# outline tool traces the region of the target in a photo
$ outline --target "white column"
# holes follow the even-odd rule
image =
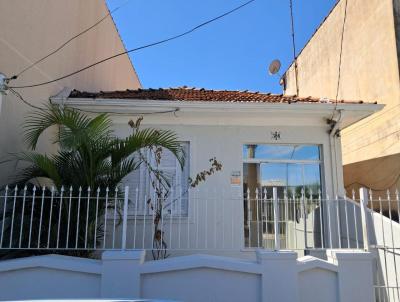
[[[337,276],[338,280],[339,300],[341,302],[371,302],[375,301],[374,297],[373,278],[373,257],[371,253],[359,251],[350,251],[328,250],[327,253],[328,259],[339,266]]]
[[[279,205],[277,192],[277,188],[275,187],[273,187],[273,196],[274,216],[274,234],[275,250],[280,250],[280,228],[279,224],[280,216]]]
[[[369,247],[368,224],[367,220],[368,214],[368,190],[365,188],[360,188],[359,193],[360,199],[361,215],[362,233],[364,249],[365,251],[369,251]]]
[[[299,300],[298,289],[297,256],[297,252],[287,251],[275,251],[257,250],[256,254],[258,263],[262,266],[262,278],[261,283],[262,297],[261,301],[266,302],[296,302]]]
[[[105,251],[102,255],[102,265],[101,288],[101,297],[109,299],[116,298],[124,298],[129,299],[140,298],[140,290],[141,286],[140,281],[140,265],[144,263],[145,251],[137,250],[135,251]]]
[[[1,114],[2,108],[2,104],[3,98],[5,94],[5,88],[4,86],[5,82],[4,84],[5,75],[0,72],[0,116]]]

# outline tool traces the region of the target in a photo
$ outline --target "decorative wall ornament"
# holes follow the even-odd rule
[[[271,139],[275,139],[273,140],[277,141],[281,139],[281,135],[280,131],[274,131],[272,132],[271,133]]]

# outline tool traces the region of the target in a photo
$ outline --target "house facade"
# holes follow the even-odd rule
[[[183,87],[166,89],[144,89],[91,93],[65,89],[51,100],[51,104],[79,109],[91,116],[106,112],[111,116],[115,133],[122,138],[132,133],[132,121],[143,117],[141,127],[175,130],[187,155],[182,168],[168,151],[163,150],[157,167],[170,178],[169,196],[159,198],[151,184],[146,164],[128,175],[119,188],[77,188],[54,190],[47,187],[37,187],[31,190],[7,188],[0,193],[1,213],[12,213],[10,229],[0,229],[0,250],[3,254],[12,249],[42,254],[67,252],[71,255],[91,255],[94,259],[55,255],[47,255],[0,261],[0,300],[42,298],[73,299],[82,298],[173,299],[179,301],[352,301],[396,301],[397,255],[388,258],[386,252],[396,244],[400,229],[398,221],[388,219],[376,211],[365,190],[361,190],[359,203],[345,197],[342,178],[339,131],[381,109],[383,105],[347,101],[335,102],[325,99],[292,97],[243,91],[216,91]],[[216,159],[222,166],[222,170],[208,174],[205,181],[192,189],[187,181],[201,171],[207,171]],[[157,218],[153,205],[155,200],[162,203],[162,214]],[[152,165],[154,158],[143,150],[140,158]],[[94,213],[95,222],[88,227],[89,212]],[[40,218],[39,223],[31,223],[34,215]],[[18,291],[15,287],[23,285],[25,291]],[[98,215],[99,205],[106,210]]]
[[[273,198],[281,199],[280,214],[285,221],[281,227],[280,239],[282,248],[304,249],[308,246],[323,246],[325,240],[313,231],[318,229],[321,234],[324,217],[315,214],[321,206],[313,201],[344,196],[340,147],[340,139],[335,133],[380,109],[382,105],[355,102],[343,102],[336,104],[331,101],[312,98],[296,98],[279,95],[234,91],[216,91],[202,89],[178,88],[156,90],[150,89],[92,93],[75,91],[52,98],[52,103],[94,112],[111,112],[116,133],[123,138],[132,132],[127,121],[143,115],[142,127],[148,127],[174,130],[187,150],[185,166],[181,170],[174,156],[164,153],[160,169],[172,175],[172,188],[171,201],[167,209],[168,215],[163,225],[170,235],[165,235],[171,249],[231,250],[236,254],[244,250],[252,251],[257,247],[274,248]],[[128,245],[134,248],[152,249],[152,213],[146,202],[152,192],[145,171],[140,169],[127,177],[124,184],[129,186],[130,211],[130,227],[142,235],[130,236]],[[222,171],[212,175],[196,189],[189,189],[188,178],[208,169],[213,157],[222,164]],[[307,199],[307,223],[304,219],[301,198]],[[309,237],[296,236],[307,229],[311,230]],[[340,112],[340,119],[327,122],[333,117],[337,118],[336,112]]]
[[[7,77],[17,75],[23,70],[45,56],[57,49],[71,38],[87,29],[104,18],[99,24],[73,40],[61,49],[25,72],[21,73],[16,80],[10,81],[9,86],[23,86],[52,80],[112,55],[124,51],[125,49],[106,4],[103,0],[87,0],[53,1],[40,0],[32,2],[20,1],[0,2],[0,25],[1,29],[0,42],[0,72]],[[47,104],[50,97],[56,94],[65,86],[78,87],[82,89],[98,90],[103,89],[136,89],[140,87],[140,83],[128,55],[124,55],[109,62],[102,64],[71,77],[43,86],[33,88],[15,89],[24,98],[34,106],[41,106]],[[25,150],[22,126],[25,116],[33,109],[9,91],[7,95],[3,95],[0,113],[0,156],[2,164],[0,171],[0,184],[3,185],[10,181],[9,176],[14,174],[16,168],[13,162],[4,162],[11,155]],[[39,145],[39,151],[48,152],[54,151],[55,146],[49,143],[48,137],[44,136]]]
[[[370,101],[386,105],[383,110],[349,127],[341,132],[344,170],[344,182],[346,189],[350,192],[364,186],[372,189],[375,194],[386,194],[386,189],[390,190],[393,196],[395,191],[399,186],[400,162],[399,118],[400,108],[400,78],[399,73],[400,33],[399,0],[342,0],[337,2],[332,10],[298,55],[297,60],[298,71],[296,80],[294,64],[289,67],[283,78],[285,94],[290,95],[296,94],[296,84],[300,96],[317,95],[321,97]]]

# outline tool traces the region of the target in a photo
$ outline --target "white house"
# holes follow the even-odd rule
[[[294,97],[242,91],[218,91],[184,88],[146,89],[92,93],[66,90],[51,99],[51,103],[77,108],[91,114],[107,112],[112,116],[116,133],[123,138],[133,131],[127,122],[143,115],[143,127],[171,129],[177,132],[186,151],[186,163],[182,170],[172,155],[164,151],[160,167],[172,177],[171,191],[159,221],[162,246],[156,246],[154,212],[147,201],[154,196],[145,167],[126,177],[123,198],[114,191],[101,198],[79,191],[79,196],[56,197],[79,206],[85,203],[89,207],[104,201],[108,212],[97,218],[105,231],[102,244],[87,241],[88,228],[78,237],[85,238],[83,246],[66,243],[39,237],[31,242],[31,231],[38,227],[30,225],[28,247],[46,252],[70,250],[95,250],[100,259],[90,259],[53,255],[0,261],[0,300],[43,298],[165,298],[180,301],[295,301],[302,302],[333,301],[348,302],[399,301],[396,264],[400,259],[394,254],[386,254],[396,245],[400,230],[398,221],[390,220],[379,213],[365,190],[360,193],[360,205],[344,196],[340,144],[340,130],[381,109],[381,105],[356,102]],[[209,176],[205,182],[193,189],[189,188],[187,178],[210,168],[210,158],[216,158],[222,165],[222,170]],[[58,229],[70,226],[60,225],[60,217],[69,213],[67,206],[50,207],[56,213],[49,216],[58,219]],[[122,224],[116,222],[117,210],[106,206],[110,199],[122,205]],[[6,192],[0,199],[10,209],[15,208],[16,196]],[[53,196],[37,194],[36,201],[52,205]],[[85,213],[78,212],[78,221],[85,222]],[[35,201],[34,194],[17,200]],[[1,249],[11,248],[0,244]]]
[[[94,112],[109,112],[113,118],[116,133],[122,137],[126,136],[132,131],[128,124],[129,120],[139,116],[144,116],[143,126],[174,130],[179,136],[187,151],[186,166],[181,170],[175,158],[165,153],[161,165],[162,169],[173,175],[173,193],[162,225],[166,242],[169,248],[176,250],[229,250],[235,253],[252,250],[257,247],[274,248],[275,234],[274,229],[279,228],[280,248],[303,250],[308,247],[341,246],[342,234],[332,239],[322,233],[324,221],[338,219],[337,215],[318,214],[323,200],[344,196],[340,142],[340,130],[360,120],[381,109],[381,105],[367,103],[310,98],[303,98],[244,91],[217,91],[182,87],[166,89],[145,89],[94,93],[77,91],[65,92],[51,99],[53,103],[85,110],[90,114]],[[128,177],[125,184],[129,186],[130,212],[130,228],[141,235],[128,236],[128,247],[152,249],[152,225],[151,211],[145,201],[152,193],[146,174],[142,168]],[[190,190],[187,179],[201,171],[209,168],[209,159],[214,157],[223,165],[222,171],[211,176],[195,190]],[[273,187],[280,204],[278,226],[274,225]],[[335,228],[332,232],[344,232]]]

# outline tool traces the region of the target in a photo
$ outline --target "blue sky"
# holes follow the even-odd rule
[[[281,93],[278,76],[270,76],[267,70],[270,62],[278,57],[282,63],[281,73],[286,69],[292,60],[292,46],[291,42],[289,0],[258,0],[248,6],[185,37],[165,44],[133,53],[131,58],[144,88],[174,87],[179,86],[202,87],[212,89],[245,90]],[[113,15],[119,31],[127,48],[133,48],[162,39],[189,29],[245,2],[245,0],[141,0],[131,0]],[[296,32],[296,46],[299,52],[336,2],[336,0],[293,0]],[[126,1],[125,0],[106,0],[111,10]]]

